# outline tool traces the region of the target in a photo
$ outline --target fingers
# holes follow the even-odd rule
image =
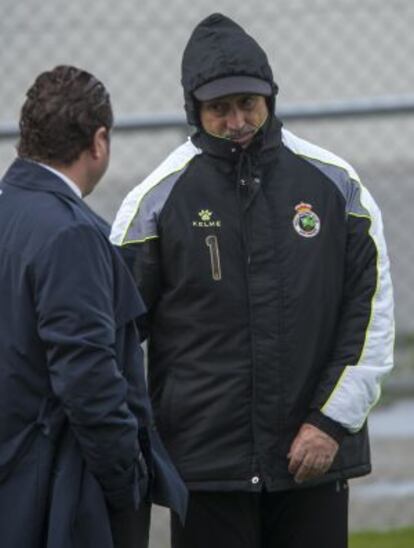
[[[294,479],[296,483],[301,483],[314,477],[316,477],[316,471],[313,466],[313,465],[308,462],[305,459],[300,465],[294,475]]]
[[[293,475],[296,482],[301,483],[324,475],[330,468],[337,452],[338,448],[338,443],[329,436],[315,427],[304,423],[293,441],[288,456],[289,463],[288,468],[289,472]]]
[[[306,455],[302,461],[293,473],[295,482],[300,483],[314,479],[323,475],[328,471],[332,464],[333,460],[330,456],[326,455],[320,455],[316,457],[308,455]]]
[[[304,460],[306,453],[306,451],[302,448],[298,449],[292,449],[292,450],[288,455],[289,463],[288,468],[289,472],[293,475],[295,475],[301,466]]]

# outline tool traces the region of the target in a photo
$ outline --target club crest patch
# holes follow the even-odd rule
[[[293,219],[293,225],[298,234],[306,238],[310,238],[315,236],[319,233],[321,225],[320,220],[318,216],[312,209],[312,205],[302,202],[295,206],[296,213]]]

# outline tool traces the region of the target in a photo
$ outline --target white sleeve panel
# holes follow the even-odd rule
[[[378,400],[381,392],[381,381],[385,374],[389,373],[393,366],[394,326],[394,317],[393,294],[388,254],[384,237],[382,220],[380,211],[372,197],[365,187],[361,184],[361,204],[369,213],[371,224],[369,231],[369,235],[373,240],[377,250],[377,283],[371,304],[371,313],[365,336],[364,345],[358,363],[347,365],[330,397],[323,407],[322,412],[327,416],[340,423],[350,431],[355,433],[362,427],[371,409]]]

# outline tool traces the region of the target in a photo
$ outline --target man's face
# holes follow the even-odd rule
[[[200,113],[200,118],[203,129],[208,133],[215,136],[231,140],[236,143],[245,148],[249,145],[258,129],[263,125],[267,118],[268,114],[268,109],[265,97],[260,95],[240,94],[235,95],[230,95],[207,101],[201,102]]]

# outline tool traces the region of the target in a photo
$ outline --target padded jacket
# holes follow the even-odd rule
[[[272,114],[277,87],[264,51],[234,21],[215,13],[196,27],[183,54],[182,76],[188,121],[199,129],[189,141],[177,149],[124,199],[112,229],[112,241],[121,247],[148,308],[146,327],[149,343],[149,383],[158,429],[177,467],[190,489],[235,490],[279,490],[297,487],[288,471],[287,452],[302,423],[308,421],[340,441],[340,449],[330,471],[313,483],[367,474],[370,470],[366,417],[380,395],[380,379],[391,369],[394,331],[392,286],[380,210],[352,167],[336,156],[293,135],[271,114],[246,150],[228,140],[207,134],[200,126],[194,90],[205,83],[226,76],[246,75],[268,81],[274,93],[266,101]]]
[[[149,337],[149,384],[159,430],[169,452],[187,484],[193,489],[259,489],[263,481],[270,490],[295,487],[287,468],[287,451],[302,422],[312,423],[342,442],[331,471],[320,481],[363,475],[371,470],[365,418],[380,395],[380,378],[392,368],[393,324],[393,297],[380,211],[352,167],[335,156],[292,135],[274,119],[247,151],[201,133],[174,151],[168,159],[123,201],[112,230],[112,241],[121,246],[149,310],[146,327]]]

